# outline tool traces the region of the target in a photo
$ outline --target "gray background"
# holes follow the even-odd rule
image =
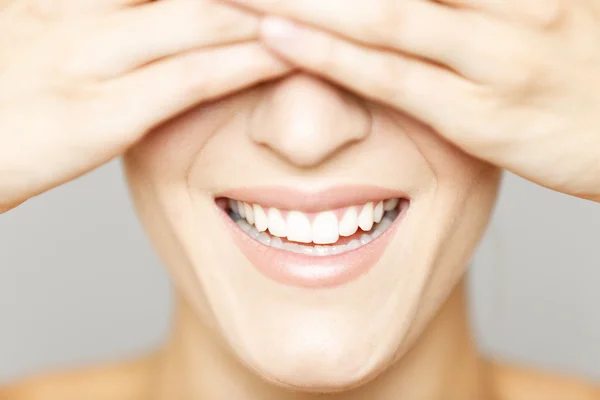
[[[0,383],[53,367],[68,367],[138,354],[159,344],[168,329],[171,295],[168,279],[135,218],[118,162],[113,162],[86,176],[43,195],[0,217]],[[513,176],[507,176],[490,231],[479,250],[471,273],[476,327],[483,350],[506,359],[579,375],[600,382],[600,316],[597,310],[600,303],[600,242],[600,206],[545,190]]]

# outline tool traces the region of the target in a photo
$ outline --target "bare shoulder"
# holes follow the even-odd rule
[[[518,367],[505,364],[494,364],[491,369],[492,373],[492,384],[499,400],[600,400],[600,385],[577,378],[544,371],[538,371],[522,367]]]
[[[144,394],[150,383],[150,372],[151,357],[128,362],[81,369],[72,371],[52,373],[26,379],[4,388],[0,388],[0,400],[74,400],[89,399],[136,400],[144,398]]]

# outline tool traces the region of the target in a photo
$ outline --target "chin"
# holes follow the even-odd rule
[[[283,350],[277,354],[259,354],[257,358],[253,358],[247,367],[264,380],[268,382],[287,389],[300,392],[323,393],[332,393],[348,391],[366,384],[388,368],[391,356],[387,359],[374,358],[367,343],[361,346],[354,343],[340,343],[335,334],[331,334],[331,338],[321,336],[316,340],[324,342],[321,346],[316,345],[308,346],[303,342],[305,338],[291,338],[275,346],[273,350]],[[327,342],[331,339],[338,343]]]

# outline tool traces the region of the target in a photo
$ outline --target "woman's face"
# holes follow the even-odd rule
[[[141,220],[178,287],[203,324],[214,332],[239,360],[265,378],[291,386],[334,390],[371,378],[404,354],[463,274],[467,262],[486,225],[495,199],[500,174],[497,170],[462,153],[426,127],[393,110],[352,95],[308,75],[296,74],[197,108],[156,130],[125,157],[131,189]]]

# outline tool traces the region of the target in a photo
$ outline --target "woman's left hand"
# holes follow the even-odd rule
[[[429,125],[445,138],[472,155],[509,170],[543,186],[579,197],[600,201],[600,0],[343,0],[230,0],[266,15],[263,26],[263,39],[268,46],[292,63],[367,97],[403,111]]]

